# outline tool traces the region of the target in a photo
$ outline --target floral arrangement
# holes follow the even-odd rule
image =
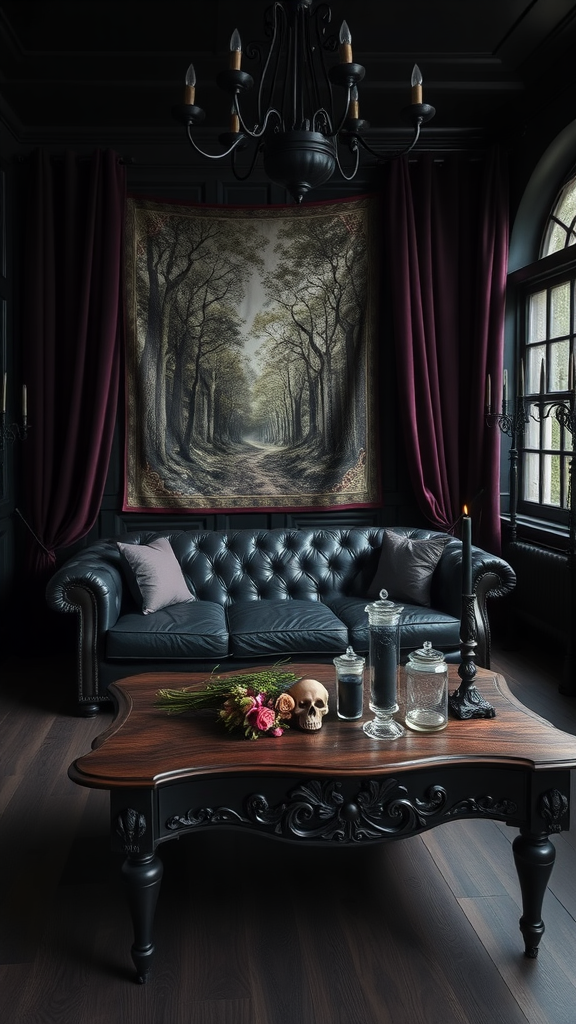
[[[300,678],[293,673],[273,669],[260,672],[234,675],[223,678],[212,675],[204,689],[185,688],[180,690],[162,689],[157,692],[156,706],[162,708],[169,714],[179,714],[190,711],[214,710],[228,731],[243,731],[246,738],[253,739],[268,735],[279,737],[289,727],[288,723],[295,705],[294,699],[286,690]]]

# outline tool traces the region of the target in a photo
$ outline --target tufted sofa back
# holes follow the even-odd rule
[[[339,594],[362,590],[362,578],[366,572],[370,579],[375,573],[382,541],[382,528],[298,529],[282,529],[165,532],[161,534],[149,532],[135,533],[124,539],[133,543],[146,544],[159,535],[167,536],[196,598],[226,605],[245,600],[300,599],[327,601]]]

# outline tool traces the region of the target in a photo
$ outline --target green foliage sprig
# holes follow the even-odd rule
[[[157,692],[156,706],[173,715],[191,711],[212,710],[217,712],[224,725],[229,731],[242,730],[247,738],[256,739],[265,734],[281,736],[286,728],[295,703],[285,691],[300,678],[293,673],[274,668],[259,672],[229,675],[225,678],[213,675],[203,688],[162,689]]]

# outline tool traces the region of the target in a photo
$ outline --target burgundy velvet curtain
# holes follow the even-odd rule
[[[507,170],[498,149],[484,155],[458,155],[437,159],[429,154],[412,161],[404,159],[391,162],[386,169],[383,230],[387,249],[397,364],[399,410],[413,487],[421,510],[434,529],[451,530],[467,504],[473,518],[473,540],[496,554],[500,549],[500,436],[497,428],[486,426],[484,411],[486,374],[490,372],[494,396],[498,394],[502,376],[505,289],[508,247],[508,207]]]
[[[29,573],[40,582],[54,562],[56,549],[71,546],[90,531],[99,512],[108,468],[117,408],[120,368],[121,253],[126,189],[124,167],[115,153],[101,150],[88,157],[68,152],[58,159],[38,150],[29,159],[26,197],[27,228],[23,272],[23,377],[28,389],[29,438],[22,447],[24,496],[23,509],[29,553]]]

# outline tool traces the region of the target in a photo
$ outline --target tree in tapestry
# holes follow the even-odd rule
[[[125,510],[210,510],[363,507],[378,504],[378,481],[374,440],[375,325],[378,270],[373,237],[377,218],[373,199],[367,198],[294,208],[239,208],[192,206],[136,199],[129,199],[126,238],[127,381]]]

